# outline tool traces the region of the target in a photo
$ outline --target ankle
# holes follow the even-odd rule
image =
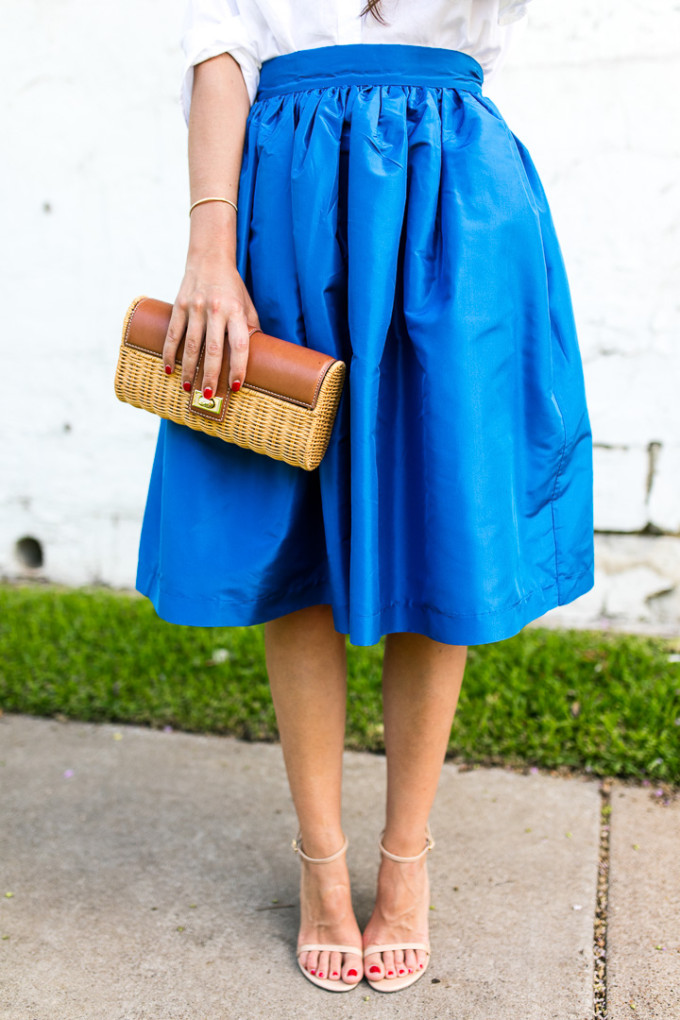
[[[328,858],[341,859],[347,847],[347,840],[340,826],[331,828],[307,828],[299,831],[297,839],[293,841],[293,848],[299,852],[301,859],[312,858],[312,861],[306,861],[311,867],[315,866],[315,861],[326,863]]]
[[[380,844],[384,859],[394,858],[415,859],[413,860],[405,860],[404,863],[414,863],[418,860],[424,860],[427,856],[426,850],[433,848],[434,842],[431,838],[428,828],[398,828],[394,826],[385,829],[381,835]]]

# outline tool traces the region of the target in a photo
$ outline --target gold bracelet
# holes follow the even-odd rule
[[[233,206],[237,212],[237,205],[232,201],[226,198],[216,197],[208,197],[197,201],[192,204],[189,211],[190,216],[195,207],[201,204],[208,202],[224,202],[229,204]]]

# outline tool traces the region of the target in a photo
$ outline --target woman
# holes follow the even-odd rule
[[[253,327],[345,359],[349,372],[328,450],[317,471],[307,472],[166,421],[161,422],[141,537],[137,587],[169,622],[207,626],[265,623],[266,660],[287,771],[300,828],[301,912],[297,960],[307,979],[333,991],[351,990],[365,975],[374,988],[394,992],[420,978],[428,962],[428,820],[463,678],[468,646],[505,639],[548,610],[577,598],[593,586],[592,453],[581,360],[561,254],[539,178],[527,152],[482,91],[484,75],[497,70],[526,3],[507,0],[374,0],[365,7],[355,0],[193,0],[186,15],[184,105],[188,125],[192,214],[189,254],[164,347],[165,371],[172,372],[178,343],[186,337],[180,384],[189,389],[204,336],[206,345],[205,393],[211,397],[226,349],[233,393],[247,380],[248,332]],[[346,637],[359,646],[385,639],[383,674],[387,801],[375,908],[362,937],[352,908],[340,809],[346,686]]]

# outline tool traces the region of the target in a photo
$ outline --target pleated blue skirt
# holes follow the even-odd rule
[[[483,70],[476,60],[456,50],[401,44],[350,44],[306,49],[266,60],[248,117],[238,192],[237,263],[266,332],[341,358],[348,364],[345,385],[327,454],[311,473],[164,420],[160,424],[141,533],[136,588],[151,600],[159,616],[176,624],[208,626],[253,625],[317,603],[331,605],[335,628],[356,645],[373,645],[387,632],[415,631],[445,643],[467,645],[504,640],[553,607],[570,602],[593,587],[592,439],[579,346],[563,259],[541,182],[529,154],[483,91]]]

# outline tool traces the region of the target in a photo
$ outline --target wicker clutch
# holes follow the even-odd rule
[[[126,313],[115,379],[115,393],[120,400],[194,429],[307,470],[317,468],[326,451],[339,403],[346,370],[345,362],[307,347],[269,335],[258,329],[251,330],[246,378],[237,393],[228,389],[229,345],[225,344],[222,367],[215,395],[208,401],[201,395],[205,343],[197,365],[191,393],[185,393],[180,384],[184,339],[178,347],[173,375],[164,373],[162,353],[172,310],[171,304],[141,296],[134,300]]]

